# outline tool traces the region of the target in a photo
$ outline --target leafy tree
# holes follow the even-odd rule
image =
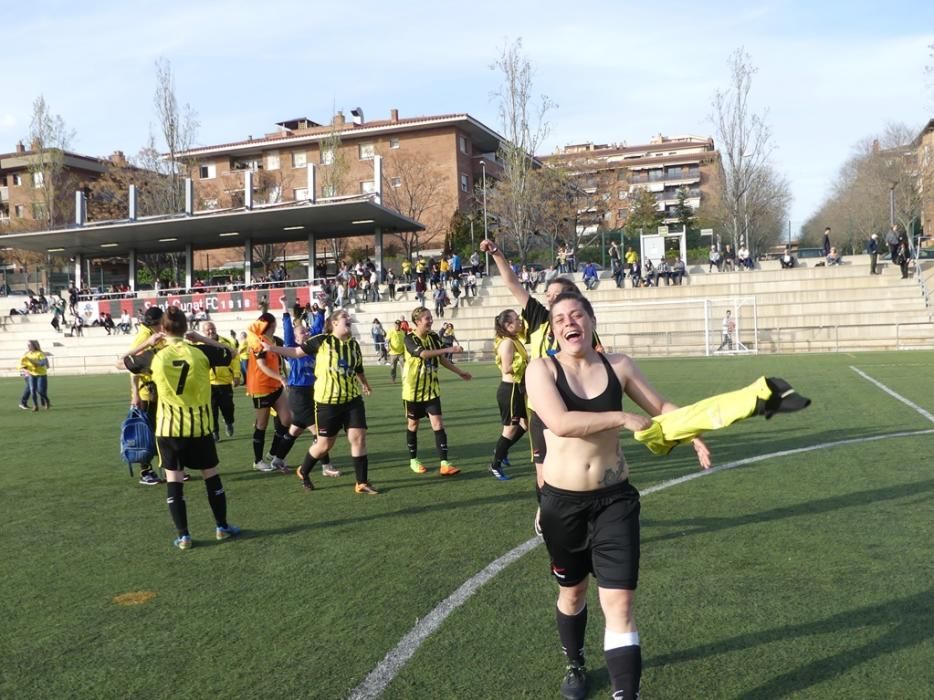
[[[640,188],[634,195],[631,208],[624,228],[628,236],[638,240],[640,233],[649,234],[655,234],[662,221],[662,214],[658,209],[655,195],[648,190]]]

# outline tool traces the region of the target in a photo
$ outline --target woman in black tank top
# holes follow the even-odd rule
[[[560,690],[564,698],[584,698],[587,692],[583,648],[587,620],[586,597],[590,575],[596,576],[606,624],[604,645],[606,662],[615,697],[637,698],[641,673],[641,654],[633,610],[639,563],[639,493],[628,481],[628,469],[619,444],[619,430],[643,431],[653,424],[646,416],[622,411],[624,391],[650,417],[678,408],[658,394],[631,359],[622,355],[602,355],[590,343],[595,323],[593,310],[587,299],[577,294],[560,294],[551,307],[551,324],[560,349],[556,357],[535,359],[527,370],[527,388],[530,400],[545,425],[546,452],[541,504],[541,527],[559,589],[556,617],[560,640],[567,654],[567,667]],[[701,439],[694,443],[702,464],[709,464],[709,452]]]

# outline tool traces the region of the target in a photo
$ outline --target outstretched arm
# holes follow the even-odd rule
[[[495,264],[501,277],[505,283],[507,288],[512,294],[517,303],[524,308],[529,300],[529,293],[522,285],[502,253],[492,240],[485,240],[480,243],[480,250],[489,253]]]

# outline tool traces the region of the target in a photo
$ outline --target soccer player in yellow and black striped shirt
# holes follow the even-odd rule
[[[187,511],[183,495],[183,468],[202,470],[209,502],[216,522],[216,539],[222,540],[239,534],[240,529],[228,523],[226,517],[226,498],[217,467],[218,461],[213,433],[213,421],[211,409],[211,368],[230,364],[233,358],[232,349],[198,333],[187,332],[187,321],[184,311],[171,306],[163,315],[162,332],[153,334],[136,352],[143,351],[164,340],[165,346],[152,358],[151,371],[158,397],[155,432],[161,465],[166,471],[169,509],[178,534],[173,544],[184,550],[191,548],[192,542],[188,528]]]
[[[296,358],[311,356],[315,358],[315,373],[314,396],[318,438],[310,448],[297,472],[306,490],[314,490],[309,475],[317,462],[332,449],[341,429],[345,430],[349,442],[356,478],[355,493],[374,495],[378,493],[368,481],[368,461],[366,441],[367,424],[362,394],[369,396],[371,389],[364,372],[362,353],[358,341],[352,337],[352,321],[348,311],[342,309],[335,312],[328,321],[331,331],[308,338],[298,348],[278,347],[265,343],[264,350],[282,356]]]
[[[156,392],[151,373],[147,368],[139,372],[133,371],[130,376],[131,405],[138,407],[146,414],[150,427],[154,428],[157,401]],[[163,313],[161,307],[153,306],[146,309],[136,335],[130,347],[131,355],[161,329]],[[139,483],[143,485],[160,485],[161,481],[152,468],[151,463],[140,464],[140,476]],[[156,343],[151,346],[152,353],[158,351],[162,343]]]
[[[494,450],[493,459],[489,467],[490,473],[496,478],[503,481],[510,479],[503,468],[509,450],[526,432],[526,415],[524,374],[529,361],[528,352],[519,337],[522,331],[522,320],[514,310],[507,309],[496,316],[494,323],[495,340],[494,345],[497,366],[501,373],[501,382],[497,391],[497,401],[501,414],[502,431]]]
[[[462,348],[456,345],[445,347],[437,333],[432,332],[433,316],[426,307],[417,307],[412,314],[414,330],[404,338],[405,356],[402,383],[402,396],[407,418],[407,445],[410,456],[410,468],[416,473],[422,474],[428,471],[417,457],[417,435],[420,419],[427,415],[434,432],[436,445],[441,462],[439,472],[443,476],[453,476],[459,473],[459,469],[448,461],[447,435],[443,424],[438,373],[439,364],[456,374],[466,381],[472,378],[470,373],[461,370],[449,360],[450,355],[463,352]]]

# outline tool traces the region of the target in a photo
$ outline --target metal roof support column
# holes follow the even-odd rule
[[[378,155],[373,157],[374,175],[374,202],[380,206],[382,202],[382,157]]]
[[[81,253],[75,255],[74,260],[74,285],[76,289],[80,290],[82,286],[82,277],[84,262],[84,257]]]
[[[252,171],[246,170],[244,173],[244,208],[248,210],[253,210],[253,196],[252,175]]]
[[[128,218],[131,222],[137,220],[138,216],[138,191],[136,185],[132,184],[129,186],[128,207]]]
[[[252,285],[252,264],[253,252],[252,239],[247,238],[244,242],[244,265],[243,284],[248,287]]]
[[[137,264],[136,249],[130,248],[128,255],[128,274],[129,278],[128,283],[131,292],[136,292]]]
[[[380,227],[375,227],[374,232],[374,254],[376,270],[378,279],[381,281],[383,280],[383,271],[384,267],[383,262],[383,235]]]
[[[184,212],[187,216],[191,216],[194,214],[195,200],[193,180],[190,178],[185,178],[184,182],[185,206]]]
[[[312,204],[316,203],[316,165],[313,163],[307,163],[307,201]]]
[[[311,284],[315,277],[316,271],[316,238],[313,233],[308,235],[308,248],[307,250],[308,254],[307,277],[309,284]]]
[[[191,243],[185,245],[185,286],[186,290],[192,289],[193,283],[193,251]]]
[[[84,226],[87,220],[87,198],[83,191],[79,190],[75,190],[75,222],[76,226],[80,227]]]

